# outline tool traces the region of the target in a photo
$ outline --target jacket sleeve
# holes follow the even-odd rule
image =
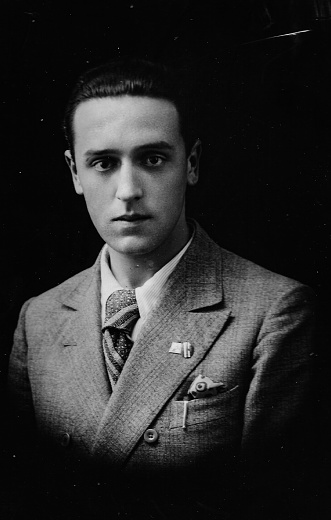
[[[28,348],[25,331],[26,313],[31,300],[28,300],[22,307],[14,336],[14,341],[10,357],[8,370],[6,415],[8,420],[7,425],[6,461],[5,459],[7,483],[6,496],[4,502],[5,514],[18,519],[31,515],[36,519],[35,492],[37,488],[35,477],[38,473],[37,440],[33,402],[28,372]]]
[[[31,298],[23,306],[21,310],[16,330],[15,330],[13,347],[10,356],[8,374],[8,397],[12,426],[17,434],[26,438],[32,434],[35,425],[33,401],[32,396],[28,372],[28,348],[25,331],[26,312],[32,300]]]
[[[245,403],[242,449],[246,478],[247,489],[267,489],[269,494],[278,495],[284,500],[291,501],[295,493],[302,498],[311,473],[314,420],[313,419],[313,401],[314,387],[312,379],[312,371],[314,335],[314,294],[307,286],[297,286],[285,292],[275,300],[264,320],[258,335],[253,354],[251,380]]]

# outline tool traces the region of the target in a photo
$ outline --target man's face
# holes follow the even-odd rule
[[[70,152],[66,151],[66,157],[73,175],[74,185],[77,193],[84,195],[88,211],[97,230],[110,248],[122,254],[135,256],[157,254],[184,246],[180,243],[187,230],[185,220],[185,193],[187,184],[196,184],[198,177],[198,146],[193,147],[191,154],[187,158],[183,138],[180,132],[178,114],[174,105],[169,101],[145,97],[122,96],[88,100],[78,106],[74,116],[75,158],[70,158]]]

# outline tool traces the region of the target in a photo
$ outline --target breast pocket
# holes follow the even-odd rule
[[[188,401],[173,401],[171,404],[168,434],[168,441],[172,451],[172,459],[176,458],[182,466],[196,464],[213,464],[232,457],[239,452],[242,434],[243,418],[243,395],[238,385],[229,390],[214,396]]]
[[[195,425],[203,425],[215,421],[222,421],[228,428],[240,422],[242,414],[241,411],[239,386],[237,385],[229,390],[218,395],[187,401],[174,401],[171,408],[170,429],[188,427]]]

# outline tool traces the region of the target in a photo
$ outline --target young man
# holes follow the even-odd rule
[[[10,362],[10,388],[21,432],[35,427],[36,435],[48,445],[44,453],[56,452],[57,470],[42,461],[40,475],[59,474],[43,493],[57,502],[59,481],[66,481],[66,517],[62,505],[53,518],[111,518],[121,514],[126,518],[243,518],[287,518],[298,483],[298,459],[304,460],[305,452],[296,457],[294,447],[300,451],[305,432],[304,421],[308,406],[312,320],[312,294],[308,288],[295,281],[270,272],[217,246],[195,222],[185,218],[185,188],[197,183],[201,143],[195,134],[186,95],[173,72],[154,64],[138,61],[110,63],[86,73],[78,82],[67,108],[65,126],[69,147],[65,154],[76,192],[84,197],[91,218],[105,244],[94,266],[26,303],[22,309]]]

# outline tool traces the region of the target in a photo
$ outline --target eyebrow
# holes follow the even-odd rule
[[[150,150],[160,150],[169,151],[174,150],[174,146],[169,143],[165,141],[158,141],[154,142],[148,143],[135,147],[135,152],[139,151]],[[114,148],[106,148],[101,150],[95,150],[91,149],[87,150],[84,154],[85,157],[88,158],[92,156],[102,156],[116,154],[114,155],[119,155],[121,152],[121,150]]]

